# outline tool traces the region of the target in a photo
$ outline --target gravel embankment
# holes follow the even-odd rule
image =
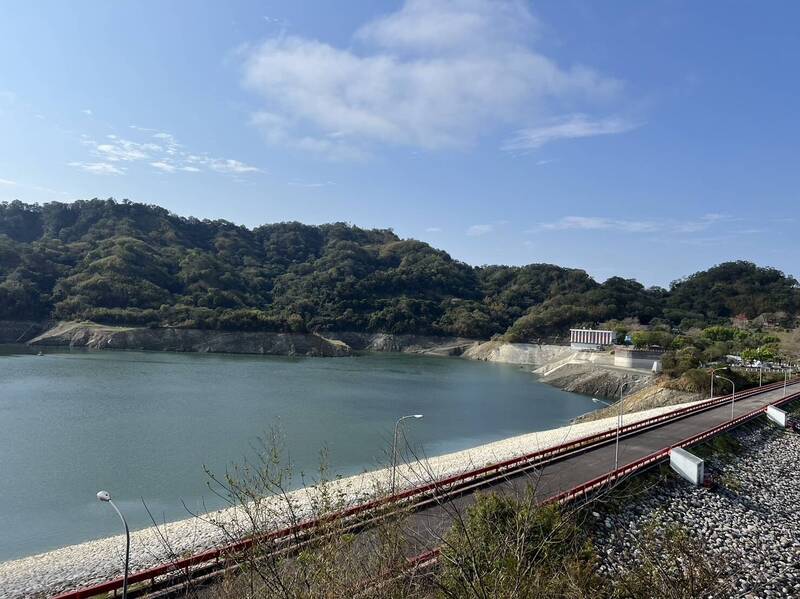
[[[602,516],[594,539],[602,559],[601,571],[612,578],[639,560],[635,545],[647,523],[658,522],[658,528],[671,524],[681,525],[700,543],[711,562],[723,568],[734,589],[722,593],[735,597],[800,597],[800,477],[797,472],[800,461],[800,435],[779,432],[767,425],[756,430],[740,430],[734,433],[746,449],[732,460],[724,462],[714,457],[707,461],[722,482],[714,489],[697,488],[677,478],[654,488],[619,512]]]
[[[42,597],[81,586],[93,584],[119,576],[124,553],[124,537],[118,536],[88,542],[17,560],[0,563],[0,599],[14,599],[22,597]],[[406,486],[457,473],[548,447],[616,427],[616,417],[518,436],[426,460],[423,464],[411,464],[399,467],[398,484]],[[174,553],[183,555],[219,545],[226,539],[219,527],[205,520],[192,518],[161,526],[161,533],[167,537]],[[337,480],[329,484],[329,491],[349,502],[356,502],[387,486],[388,470],[380,470]],[[151,528],[132,533],[131,571],[137,571],[167,561],[169,554],[155,529]],[[314,488],[306,488],[291,493],[294,508],[307,510],[313,499]],[[645,419],[676,408],[672,406],[625,415],[625,424]],[[215,519],[236,527],[238,513],[232,510],[225,510],[210,515]]]

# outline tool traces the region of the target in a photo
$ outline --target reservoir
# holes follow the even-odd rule
[[[279,429],[299,485],[300,471],[312,479],[319,469],[321,449],[325,448],[330,475],[347,475],[387,465],[395,419],[406,414],[424,413],[424,419],[404,422],[409,444],[430,457],[525,433],[557,427],[596,407],[589,398],[559,390],[537,382],[533,375],[517,366],[402,354],[373,354],[344,358],[302,358],[108,351],[46,350],[43,356],[33,355],[28,348],[6,347],[0,351],[0,562],[122,532],[115,513],[94,497],[99,489],[109,490],[135,530],[151,525],[142,498],[159,522],[189,517],[181,501],[194,510],[218,508],[222,504],[207,488],[204,466],[221,475],[230,463],[241,463],[259,438]]]

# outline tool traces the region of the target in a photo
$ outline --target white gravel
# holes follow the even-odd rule
[[[705,553],[711,562],[722,567],[725,575],[732,582],[733,592],[723,591],[726,596],[751,598],[772,597],[800,597],[800,479],[797,466],[800,461],[800,436],[788,433],[778,434],[768,426],[753,431],[739,430],[734,433],[745,447],[744,453],[727,463],[713,458],[707,462],[721,476],[722,484],[715,489],[697,488],[679,479],[659,485],[639,500],[625,507],[620,513],[604,516],[599,524],[595,542],[602,558],[601,570],[613,580],[615,575],[638,561],[635,545],[642,529],[650,522],[657,522],[659,528],[671,524],[681,525],[702,544]]]
[[[0,599],[27,597],[41,597],[100,582],[120,576],[124,554],[124,536],[115,536],[87,542],[16,560],[0,563]],[[402,465],[398,470],[398,486],[409,486],[428,481],[433,477],[443,477],[560,444],[567,441],[614,428],[616,424],[616,416],[550,430],[522,435],[425,460],[424,464],[414,463]],[[226,540],[218,526],[196,517],[163,525],[160,530],[177,554],[184,555],[220,545]],[[131,571],[135,572],[167,561],[169,554],[154,527],[131,533]],[[329,491],[351,502],[357,502],[374,494],[375,489],[387,488],[388,470],[384,469],[336,480],[330,484]],[[632,423],[692,404],[688,403],[643,411],[625,416],[625,423]],[[311,487],[292,492],[292,502],[302,510],[308,510],[314,499],[315,488]],[[211,513],[209,517],[229,524],[238,522],[241,515],[231,509]]]

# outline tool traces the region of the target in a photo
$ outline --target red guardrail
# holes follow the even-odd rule
[[[718,426],[683,440],[669,447],[659,450],[623,466],[616,470],[596,478],[548,499],[543,503],[566,503],[588,495],[600,488],[604,487],[621,478],[648,468],[654,464],[668,458],[672,447],[688,447],[719,434],[757,416],[766,412],[767,406],[763,406]],[[407,571],[418,567],[422,567],[437,559],[440,553],[440,548],[435,548],[408,559],[408,566]],[[776,406],[800,398],[800,392],[782,398],[768,405]]]
[[[562,444],[442,479],[389,496],[363,503],[329,515],[321,519],[315,519],[263,535],[247,538],[220,548],[208,550],[185,558],[133,573],[128,577],[129,585],[150,581],[158,577],[183,571],[188,575],[193,566],[214,561],[228,554],[245,550],[257,542],[296,537],[321,524],[335,520],[352,518],[392,503],[397,503],[416,497],[422,497],[490,475],[494,475],[518,468],[522,464],[549,460],[585,450],[616,438],[616,428],[579,438]],[[620,430],[621,437],[713,408],[730,401],[732,395],[719,397],[623,426]],[[83,599],[121,589],[124,581],[120,578],[60,594],[53,599]],[[783,381],[736,393],[736,401],[784,387]],[[793,381],[788,386],[800,384],[800,381]]]
[[[615,481],[627,475],[640,470],[668,457],[671,449],[677,447],[686,447],[691,446],[737,426],[761,414],[765,413],[768,405],[776,406],[800,398],[800,392],[787,396],[740,416],[674,444],[628,464],[616,470],[596,478],[564,492],[554,497],[550,501],[565,503],[574,500],[581,496],[585,496],[596,489]]]

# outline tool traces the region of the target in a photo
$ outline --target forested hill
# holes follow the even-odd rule
[[[483,338],[502,332],[515,341],[563,333],[575,324],[589,325],[636,316],[645,324],[659,318],[684,327],[713,323],[741,313],[751,317],[766,313],[782,313],[791,319],[799,312],[800,298],[797,281],[776,270],[742,262],[726,263],[674,283],[669,290],[645,287],[633,280],[613,277],[600,285],[583,271],[544,264],[474,267],[452,259],[448,254],[419,241],[401,239],[390,230],[367,230],[342,223],[311,226],[294,222],[265,225],[251,229],[220,220],[213,221],[179,217],[158,206],[97,199],[66,204],[29,205],[18,202],[0,204],[0,320],[86,319],[104,323],[240,330],[295,331],[341,330],[452,335]]]

